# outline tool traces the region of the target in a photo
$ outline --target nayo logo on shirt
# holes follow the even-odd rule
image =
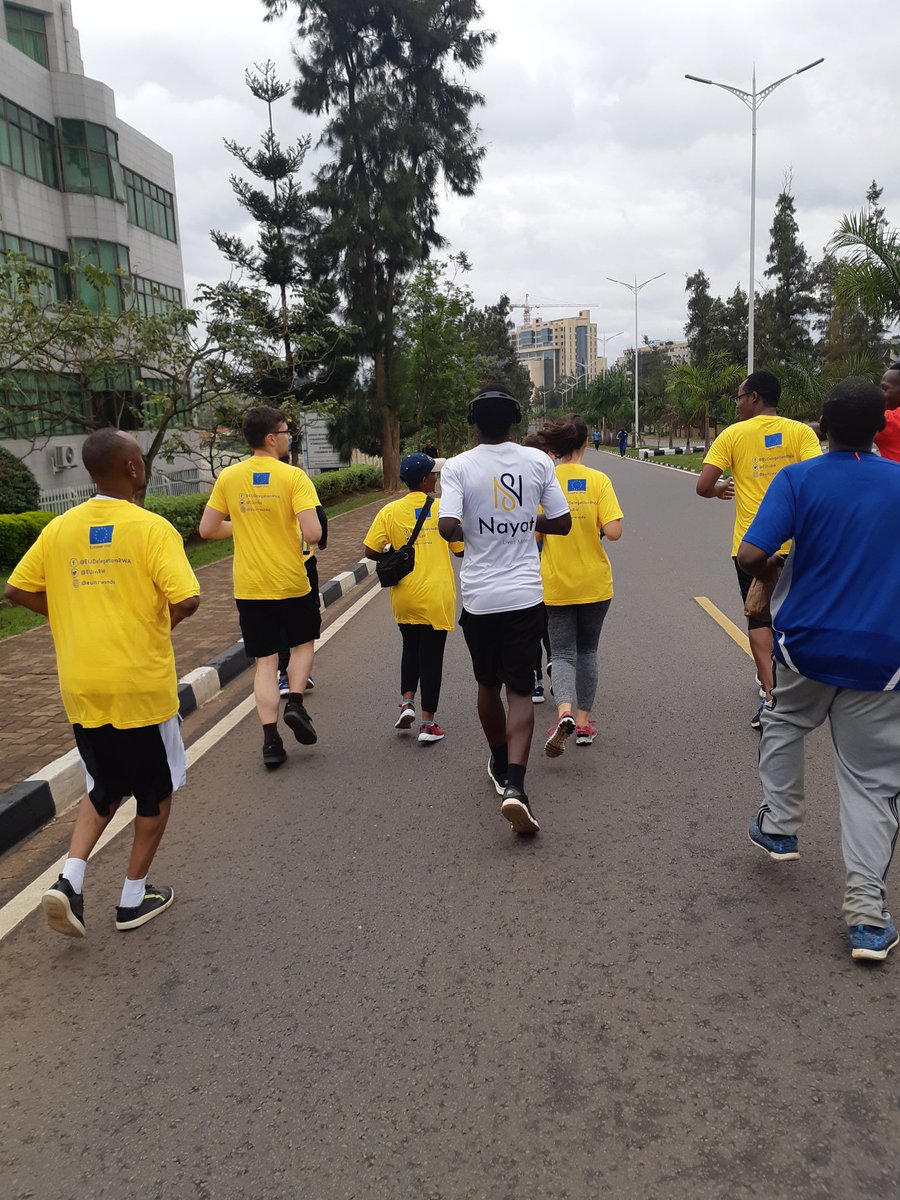
[[[253,472],[252,479],[253,486],[257,487],[268,486],[270,481],[270,472]]]
[[[112,543],[114,527],[113,525],[106,525],[102,526],[92,526],[89,530],[89,544],[93,546],[102,545],[108,545]]]
[[[514,512],[522,506],[523,492],[522,475],[517,476],[507,473],[493,478],[493,494],[494,508],[506,513]],[[530,531],[534,529],[535,521],[534,516],[526,521],[508,521],[492,517],[488,520],[479,517],[479,532],[503,536],[514,535],[522,531]]]
[[[586,478],[574,478],[567,481],[567,488],[568,492],[586,492],[586,488],[587,482]]]

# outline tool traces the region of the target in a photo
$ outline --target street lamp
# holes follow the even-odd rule
[[[608,341],[620,336],[626,332],[625,330],[612,333],[599,334],[602,345],[603,369],[602,374],[605,379],[607,367],[606,345]]]
[[[634,299],[634,417],[633,447],[636,451],[639,431],[639,405],[638,382],[639,371],[638,296],[640,291],[651,282],[663,277],[665,273],[662,273],[639,284],[635,274],[634,285],[607,276],[608,280],[625,287],[633,293]]]
[[[754,370],[755,264],[755,220],[757,111],[766,98],[782,83],[824,62],[824,56],[779,79],[757,92],[756,82],[755,63],[753,68],[751,92],[709,79],[686,74],[685,79],[721,88],[735,95],[750,109],[752,116],[751,131],[751,191],[750,214],[750,255],[748,301],[749,307],[747,369],[748,376]]]

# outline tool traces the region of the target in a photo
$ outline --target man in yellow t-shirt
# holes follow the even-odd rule
[[[116,918],[116,928],[125,931],[147,923],[172,905],[173,888],[148,884],[147,875],[169,817],[172,794],[185,782],[186,760],[179,728],[177,680],[170,630],[199,607],[199,585],[186,557],[180,535],[167,520],[132,503],[147,483],[141,448],[134,438],[114,428],[89,434],[82,451],[84,464],[97,488],[97,496],[51,521],[11,574],[4,593],[10,601],[48,616],[55,646],[61,694],[85,768],[87,791],[78,811],[63,872],[41,899],[50,928],[67,936],[85,936],[83,885],[87,859],[123,799],[134,794],[137,808],[131,853]]]
[[[766,371],[757,371],[748,376],[739,387],[736,402],[738,420],[719,434],[706,456],[696,488],[697,494],[705,498],[734,499],[736,511],[731,552],[738,578],[742,598],[745,602],[752,578],[738,566],[736,558],[738,548],[772,480],[783,467],[821,455],[819,440],[809,425],[780,416],[777,411],[782,386],[776,376]],[[770,699],[773,680],[772,660],[773,644],[771,617],[767,614],[748,617],[748,639],[765,699]],[[754,729],[760,729],[760,705],[751,723]],[[787,543],[779,550],[784,556],[788,553],[791,544]],[[731,468],[732,479],[721,478],[725,470]]]
[[[209,539],[234,538],[234,591],[246,653],[257,660],[254,685],[257,710],[263,729],[263,762],[270,770],[282,764],[287,757],[277,726],[279,701],[278,670],[279,646],[282,640],[291,648],[288,670],[289,692],[283,718],[301,744],[314,744],[318,739],[302,695],[311,670],[319,621],[318,596],[313,597],[302,557],[302,538],[312,545],[320,540],[321,527],[315,511],[319,499],[307,475],[301,469],[280,461],[290,448],[291,436],[284,413],[266,405],[248,410],[243,421],[243,435],[253,452],[250,458],[225,468],[217,479],[200,523],[200,536]]]
[[[462,557],[463,542],[446,543],[438,531],[439,501],[434,500],[414,544],[415,561],[413,571],[390,589],[392,609],[402,640],[400,713],[394,728],[408,730],[415,721],[415,695],[421,684],[422,721],[418,736],[419,743],[441,741],[446,734],[435,721],[441,686],[443,658],[447,634],[454,629],[456,592],[450,552]],[[379,511],[363,540],[365,556],[376,561],[388,546],[397,550],[408,542],[420,515],[436,485],[435,460],[422,451],[404,457],[400,465],[400,478],[409,488],[409,495],[387,505]]]

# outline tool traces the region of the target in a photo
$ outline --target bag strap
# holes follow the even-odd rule
[[[413,546],[420,533],[425,520],[427,520],[433,505],[433,497],[429,496],[420,512],[414,528],[408,541],[405,548],[409,549]]]

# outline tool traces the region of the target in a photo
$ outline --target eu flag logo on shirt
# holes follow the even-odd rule
[[[587,482],[586,478],[574,478],[567,481],[567,488],[568,492],[586,492],[586,486]]]
[[[270,472],[254,472],[252,478],[253,486],[268,486],[270,481]]]
[[[421,507],[414,509],[415,513],[415,517],[417,521],[418,519],[421,514],[423,510],[422,507]]]
[[[89,545],[106,545],[111,544],[113,535],[114,525],[105,525],[103,526],[91,526],[89,532]]]
[[[765,448],[774,448],[782,445],[782,432],[766,435],[765,436]]]

